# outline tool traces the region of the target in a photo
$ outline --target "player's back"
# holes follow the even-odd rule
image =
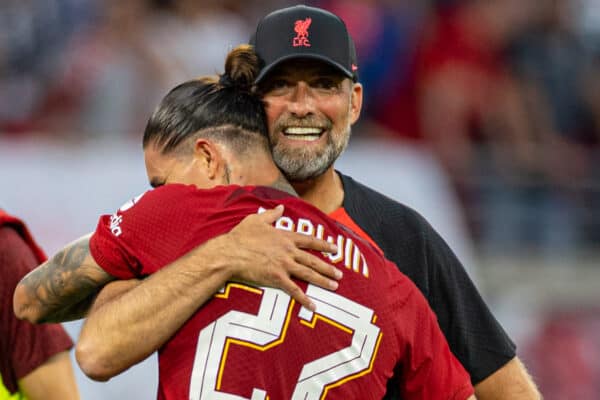
[[[304,202],[269,189],[257,188],[250,193],[246,187],[225,192],[222,205],[227,212],[212,213],[210,218],[193,218],[207,235],[239,221],[245,216],[281,203],[285,205],[284,215],[276,223],[276,228],[295,231],[333,241],[338,247],[338,254],[318,254],[345,272],[338,291],[333,292],[299,282],[318,307],[315,313],[301,307],[282,291],[271,288],[260,288],[230,283],[196,314],[160,352],[161,391],[166,399],[183,398],[183,388],[189,385],[189,399],[231,398],[224,394],[256,399],[319,399],[326,395],[328,399],[380,399],[384,395],[387,382],[404,350],[402,346],[408,339],[401,336],[400,319],[405,324],[412,324],[410,312],[402,313],[403,308],[414,287],[398,273],[395,267],[388,265],[378,251],[354,234]],[[386,293],[405,293],[399,298],[391,299]]]
[[[402,382],[398,382],[406,399],[451,399],[460,390],[471,390],[467,376],[449,351],[435,319],[419,290],[371,245],[309,204],[274,189],[228,186],[206,191],[183,185],[166,185],[147,193],[112,216],[103,217],[89,245],[92,253],[110,273],[121,278],[140,277],[154,272],[172,262],[200,244],[231,229],[248,215],[283,204],[285,208],[284,214],[276,223],[276,228],[311,235],[337,243],[337,254],[315,253],[345,272],[336,292],[298,282],[317,306],[315,313],[299,306],[282,290],[229,283],[196,313],[159,351],[159,399],[324,399],[381,399],[396,367],[401,368]],[[442,387],[453,396],[441,393]]]

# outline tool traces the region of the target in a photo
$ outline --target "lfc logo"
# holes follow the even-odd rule
[[[293,46],[296,47],[302,46],[307,47],[312,47],[308,39],[308,29],[311,24],[312,19],[309,17],[304,20],[297,20],[295,23],[294,29],[297,35],[293,39]]]

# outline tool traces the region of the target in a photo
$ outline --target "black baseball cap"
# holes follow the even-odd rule
[[[270,71],[284,61],[297,58],[310,58],[320,60],[336,68],[345,75],[357,82],[358,77],[358,71],[355,46],[342,19],[330,12],[322,9],[303,5],[297,5],[275,11],[267,15],[259,21],[256,31],[250,40],[261,62],[261,68],[256,80],[256,84],[260,82]]]

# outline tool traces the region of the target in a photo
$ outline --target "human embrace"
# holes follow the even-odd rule
[[[154,188],[100,219],[96,231],[72,243],[22,280],[14,294],[15,314],[35,322],[60,321],[87,316],[76,350],[81,368],[94,379],[107,380],[159,350],[159,399],[214,399],[218,398],[277,399],[472,399],[536,399],[540,396],[517,357],[515,347],[488,309],[452,251],[424,219],[413,210],[374,191],[335,170],[334,163],[348,145],[351,127],[360,116],[362,93],[354,45],[341,18],[324,10],[300,5],[275,11],[261,19],[249,46],[239,46],[228,54],[223,75],[188,81],[169,91],[148,121],[142,142],[149,183]],[[295,45],[301,33],[304,45]]]

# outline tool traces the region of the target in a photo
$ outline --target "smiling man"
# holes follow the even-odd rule
[[[303,6],[295,6],[272,12],[260,21],[251,42],[263,64],[255,82],[265,102],[274,159],[301,197],[350,227],[375,244],[421,289],[435,313],[452,350],[470,374],[479,399],[539,399],[539,393],[516,355],[515,346],[491,313],[453,252],[427,221],[413,210],[378,193],[334,169],[334,163],[348,144],[352,125],[359,119],[363,91],[359,79],[354,43],[340,17],[321,9]],[[293,28],[297,22],[311,20],[303,33],[304,40],[301,45],[295,40],[297,33]],[[400,398],[391,386],[386,398]]]
[[[413,210],[378,193],[335,170],[334,163],[348,143],[352,124],[359,118],[362,105],[362,87],[358,81],[358,70],[353,42],[340,18],[322,9],[303,6],[297,6],[274,11],[261,20],[251,41],[262,64],[255,81],[265,103],[271,145],[275,162],[302,198],[349,227],[382,250],[419,288],[435,313],[451,349],[470,374],[478,398],[485,400],[496,399],[539,399],[539,394],[516,355],[515,346],[491,313],[453,252],[423,217]],[[232,235],[222,235],[217,246],[208,244],[191,251],[186,257],[173,262],[172,267],[191,268],[202,264],[208,269],[226,264],[243,271],[266,263],[276,268],[289,263],[284,254],[293,254],[293,265],[298,254],[296,242],[282,242],[282,237],[264,224],[258,224]],[[20,300],[14,304],[23,311],[20,315],[36,321],[51,315],[63,317],[75,315],[63,306],[76,303],[93,293],[86,277],[68,289],[58,288],[53,292],[39,294],[36,290],[42,282],[57,274],[49,267],[32,274],[18,287]],[[287,270],[283,275],[271,274],[271,283],[295,294],[300,301],[309,302],[298,287],[292,283]],[[398,398],[397,388],[391,385],[387,398]],[[165,285],[174,277],[162,273]],[[73,271],[63,269],[59,274],[72,275]]]
[[[82,262],[66,261],[65,265],[112,278],[147,278],[142,281],[117,281],[102,291],[83,327],[75,353],[83,370],[94,379],[107,380],[159,348],[159,400],[232,398],[265,399],[379,399],[385,394],[386,385],[395,370],[399,373],[392,383],[407,400],[475,400],[468,374],[452,354],[432,312],[418,288],[372,245],[297,196],[271,158],[262,99],[249,90],[259,63],[249,47],[239,47],[230,53],[225,74],[219,79],[205,78],[180,84],[165,97],[148,122],[143,141],[145,163],[149,180],[154,188],[109,215],[102,216]],[[239,273],[226,264],[207,269],[202,262],[180,267],[175,280],[167,283],[160,277],[174,272],[168,265],[197,246],[234,229],[246,215],[260,217],[270,213],[277,232],[293,231],[337,244],[330,252],[313,252],[314,256],[344,279],[327,289],[297,281],[313,304],[303,308],[281,289],[230,281]],[[265,211],[284,204],[286,210]]]

